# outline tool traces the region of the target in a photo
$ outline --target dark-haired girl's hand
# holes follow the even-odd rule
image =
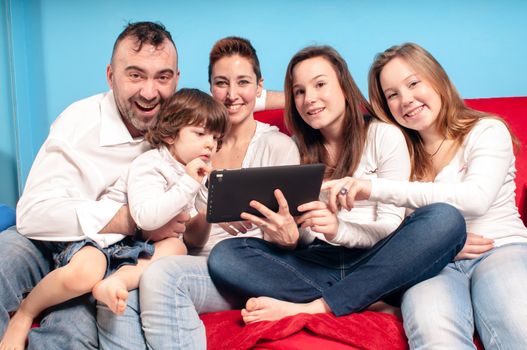
[[[297,225],[293,217],[290,213],[288,204],[286,198],[280,190],[276,189],[274,192],[275,197],[279,206],[278,212],[274,212],[261,203],[254,200],[250,202],[250,206],[259,211],[264,216],[263,218],[244,212],[240,215],[244,220],[248,220],[261,229],[265,240],[276,244],[286,248],[294,249],[298,243],[299,233]]]
[[[336,237],[339,225],[338,219],[336,214],[330,210],[328,204],[321,201],[315,201],[306,203],[299,206],[298,210],[305,213],[296,219],[297,224],[301,225],[301,228],[310,228],[312,231],[324,234],[325,238],[330,241]]]

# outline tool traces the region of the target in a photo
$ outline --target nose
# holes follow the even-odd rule
[[[236,97],[237,93],[237,89],[235,85],[236,84],[230,84],[227,90],[227,96],[230,100],[234,100]]]
[[[414,102],[414,98],[412,92],[408,90],[404,90],[403,88],[400,93],[402,104],[405,106],[412,104]]]
[[[305,102],[309,104],[310,104],[314,103],[317,99],[317,95],[315,90],[310,88],[306,88],[305,93],[304,91],[305,97]]]
[[[152,79],[147,79],[144,83],[141,89],[140,94],[143,98],[149,101],[156,99],[159,94],[159,90],[158,90],[156,82]]]
[[[212,150],[217,142],[213,135],[207,135],[207,137],[205,143],[205,147],[208,149]]]

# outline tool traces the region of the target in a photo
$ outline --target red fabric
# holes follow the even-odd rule
[[[207,333],[208,348],[213,349],[292,349],[338,349],[408,349],[406,339],[401,321],[394,316],[384,313],[367,311],[342,317],[336,317],[331,314],[317,314],[313,315],[301,314],[270,322],[259,322],[244,326],[239,310],[234,310],[201,315],[201,317],[206,327]]]
[[[519,152],[516,156],[516,164],[517,172],[515,181],[517,186],[516,193],[517,204],[524,223],[527,225],[527,97],[510,97],[506,98],[466,99],[467,105],[475,109],[496,114],[502,117],[506,120],[515,136],[521,141],[521,147]]]

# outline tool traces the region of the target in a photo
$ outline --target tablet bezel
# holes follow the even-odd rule
[[[278,211],[278,205],[274,196],[274,189],[279,188],[283,192],[288,203],[291,214],[295,216],[300,214],[297,210],[298,205],[318,199],[325,169],[324,164],[311,164],[276,166],[218,170],[211,172],[208,184],[207,212],[206,219],[210,223],[237,221],[241,220],[240,213],[247,212],[262,217],[260,213],[248,205],[251,200],[256,200],[274,211]]]

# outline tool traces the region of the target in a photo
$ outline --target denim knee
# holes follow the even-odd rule
[[[216,244],[208,257],[207,264],[210,276],[216,285],[223,286],[228,280],[230,276],[237,273],[237,270],[243,262],[242,254],[237,254],[244,244],[245,238],[234,238],[232,239],[226,239]]]
[[[413,213],[421,212],[423,218],[428,221],[429,232],[423,232],[427,237],[426,242],[437,247],[441,246],[449,250],[453,248],[456,254],[463,248],[466,240],[466,223],[464,218],[458,209],[449,204],[443,203],[433,203],[435,204],[428,205],[417,210]],[[434,235],[429,235],[430,232],[434,232]]]

